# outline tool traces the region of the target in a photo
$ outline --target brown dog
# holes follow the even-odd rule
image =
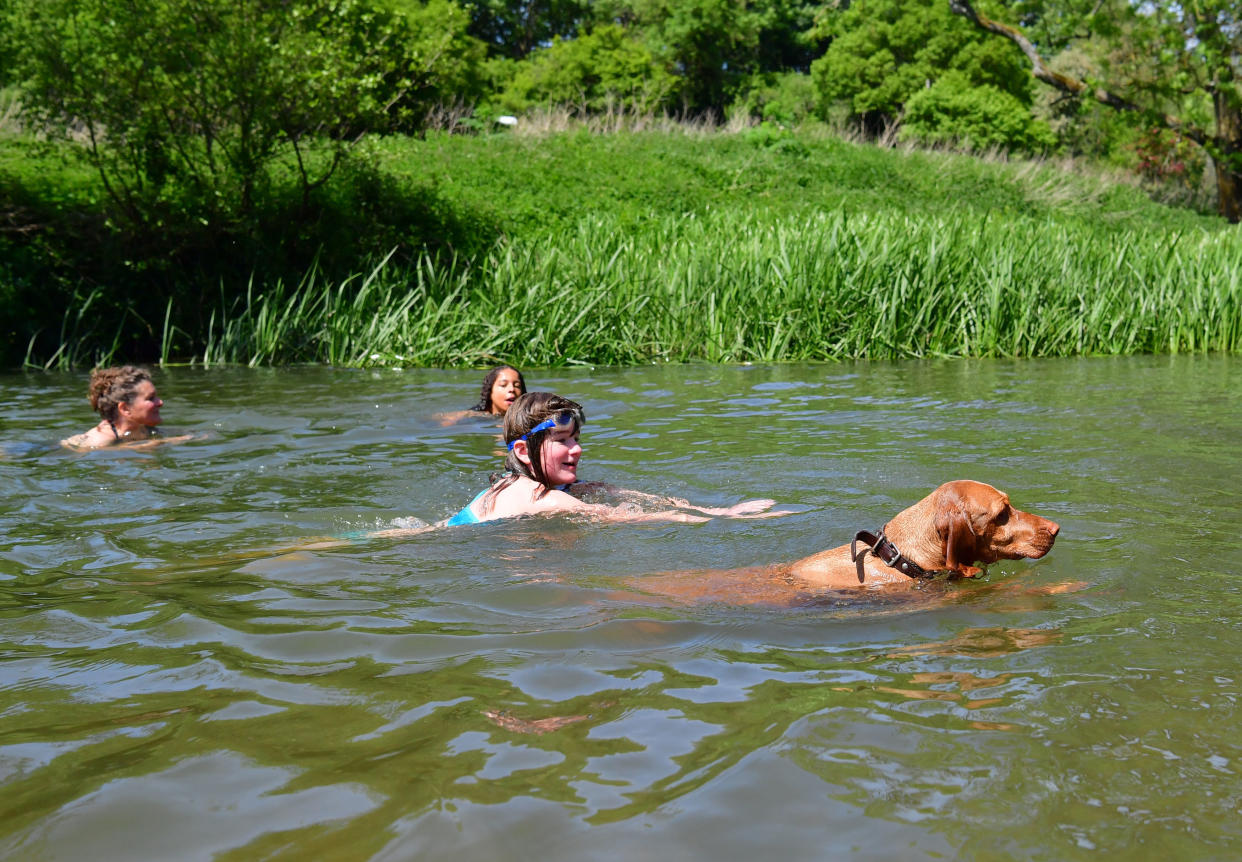
[[[972,563],[990,563],[1002,559],[1040,558],[1050,550],[1060,529],[1055,522],[1011,507],[1008,496],[983,482],[957,480],[943,484],[922,500],[897,514],[878,532],[885,542],[864,541],[847,544],[789,563],[725,570],[659,573],[626,580],[645,594],[660,594],[690,601],[718,601],[783,605],[804,600],[819,589],[850,591],[860,587],[890,590],[917,584],[920,577],[947,570],[957,576],[973,577],[982,571]],[[885,563],[885,558],[900,567],[904,562],[910,575]],[[869,548],[874,543],[882,558]]]
[[[902,572],[902,560],[909,562],[911,572],[931,574],[942,570],[971,578],[982,571],[972,563],[991,563],[1001,559],[1041,558],[1050,550],[1060,529],[1056,522],[1013,508],[1006,494],[985,483],[959,479],[944,484],[912,506],[900,512],[886,524],[879,535],[888,542],[868,551],[869,540],[826,550],[790,564],[789,570],[794,577],[825,587],[836,589],[859,585],[860,562],[864,584],[908,583],[918,578]]]

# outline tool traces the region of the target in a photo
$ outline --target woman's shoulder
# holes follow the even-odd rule
[[[67,448],[76,449],[93,449],[112,445],[117,442],[114,436],[106,433],[97,426],[81,433],[61,440],[60,445]]]

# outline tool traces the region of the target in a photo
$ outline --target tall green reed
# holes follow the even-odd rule
[[[773,219],[730,210],[705,216],[668,217],[624,231],[610,218],[590,217],[547,239],[509,242],[470,266],[438,266],[428,257],[411,270],[380,263],[368,275],[338,284],[323,284],[312,272],[300,285],[249,291],[245,304],[213,330],[201,359],[206,362],[444,365],[481,364],[499,359],[533,365],[608,364],[703,360],[715,362],[866,359],[954,356],[1005,357],[1238,350],[1242,345],[1242,241],[1232,231],[1174,234],[1061,224],[1037,219],[829,212]]]
[[[62,318],[56,349],[46,360],[35,361],[35,344],[39,332],[30,338],[22,364],[24,368],[61,369],[109,365],[121,352],[125,326],[132,321],[142,325],[141,319],[127,306],[120,315],[110,336],[100,333],[96,309],[107,301],[107,291],[99,286],[87,291],[75,290]]]

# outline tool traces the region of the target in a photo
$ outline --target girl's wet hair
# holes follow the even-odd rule
[[[520,476],[525,476],[544,486],[543,494],[549,489],[541,460],[542,443],[555,426],[531,433],[533,428],[565,411],[573,414],[572,424],[576,435],[586,418],[581,405],[569,399],[548,392],[534,392],[521,395],[505,414],[503,426],[504,441],[507,445],[525,435],[530,464],[526,464],[517,457],[516,450],[510,448],[504,464],[504,473],[493,477],[492,486],[484,500],[484,507],[489,506],[492,498]]]
[[[527,393],[527,388],[521,371],[510,365],[499,365],[490,370],[483,380],[480,393],[480,399],[470,410],[475,412],[490,413],[492,409],[491,394],[495,381],[502,371],[511,370],[517,374],[522,393]]]
[[[108,421],[116,421],[119,404],[131,402],[136,396],[138,386],[144,381],[151,381],[150,372],[143,368],[129,365],[93,370],[88,388],[88,399],[93,409]]]

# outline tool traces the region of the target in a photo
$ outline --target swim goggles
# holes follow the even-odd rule
[[[538,424],[522,435],[509,442],[507,448],[511,452],[517,442],[525,440],[530,436],[540,432],[560,426],[568,426],[576,421],[581,425],[583,421],[582,413],[575,410],[562,410],[550,418]]]

